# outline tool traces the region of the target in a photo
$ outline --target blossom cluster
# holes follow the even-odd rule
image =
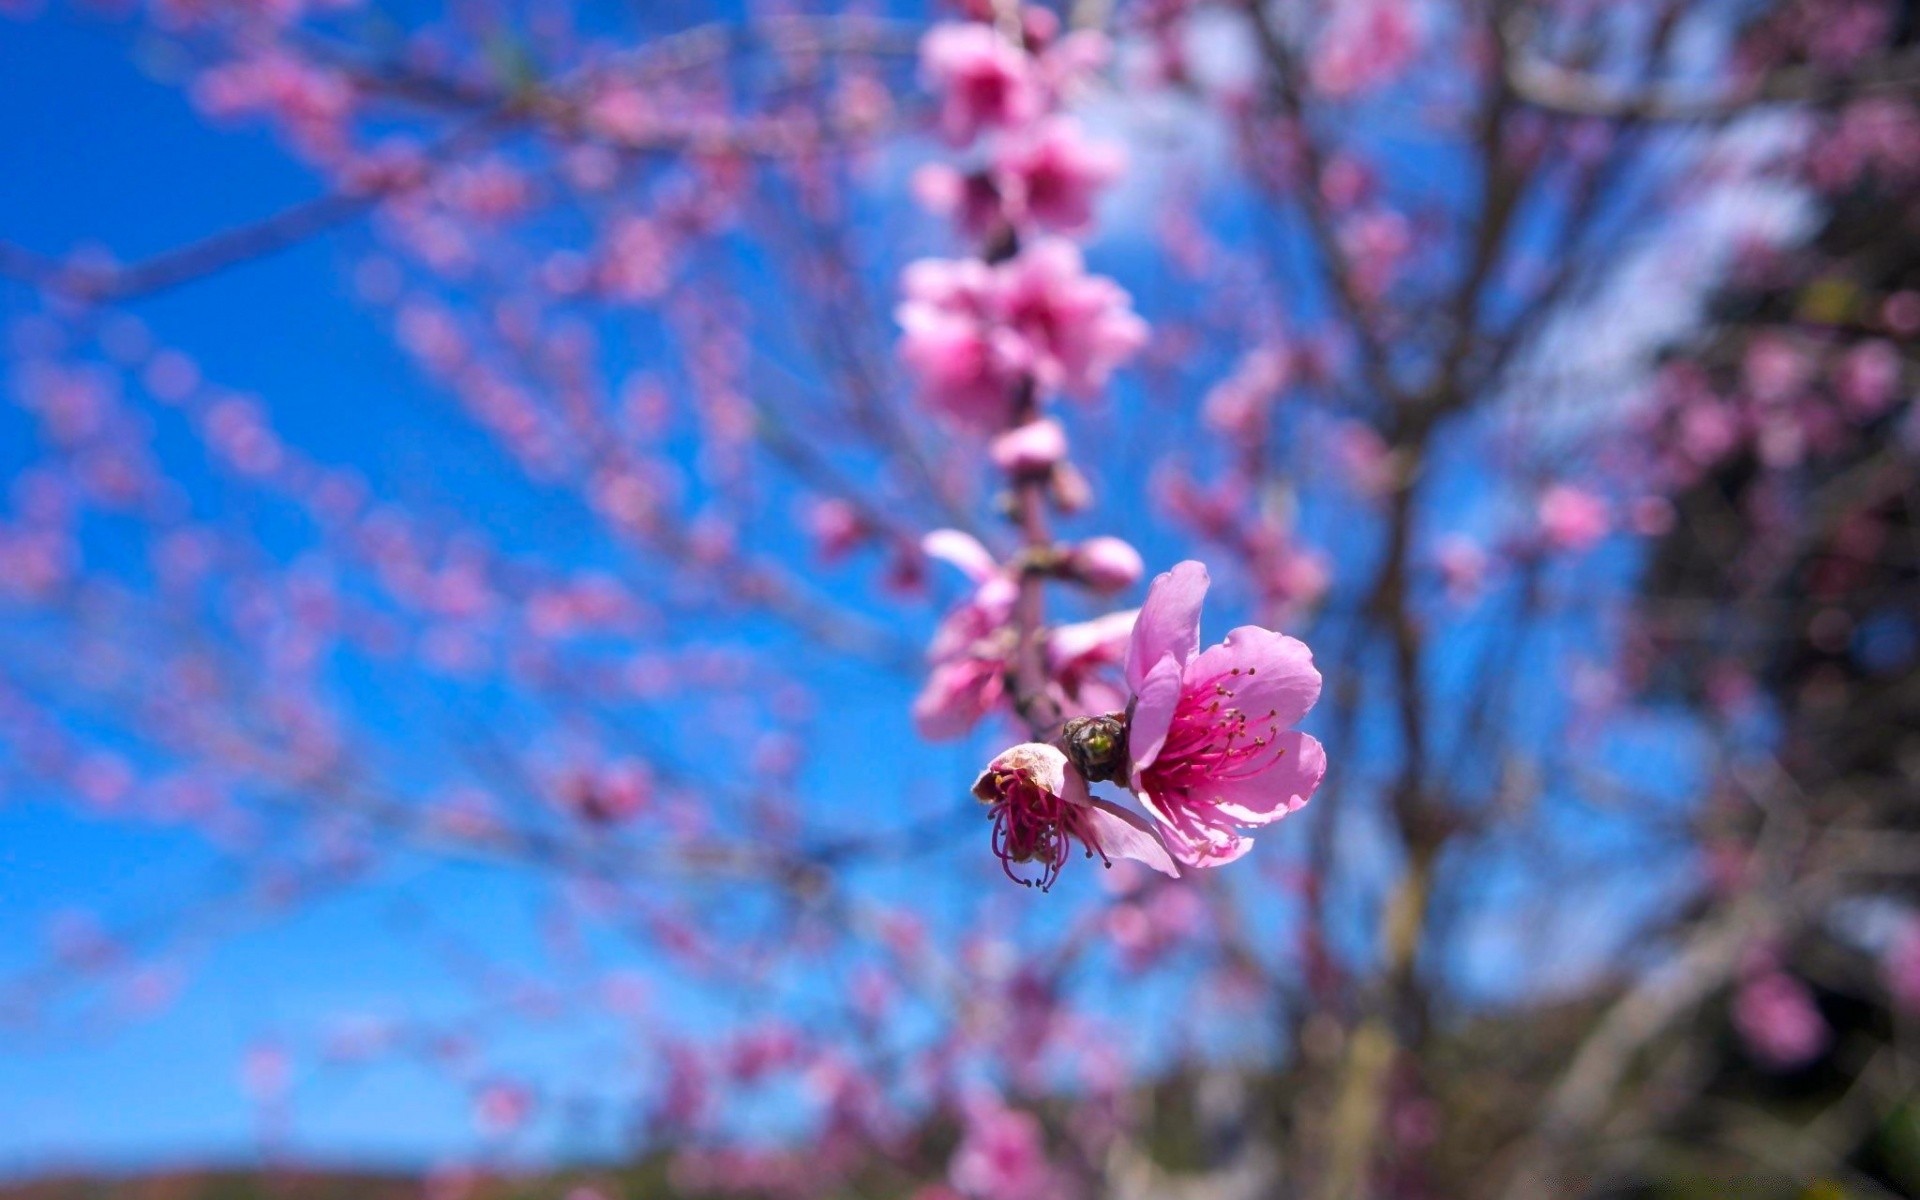
[[[999,559],[973,534],[944,529],[925,538],[924,551],[963,573],[972,591],[940,624],[929,647],[930,673],[913,713],[924,736],[955,737],[1002,711],[1024,723],[1030,738],[996,756],[972,787],[993,822],[992,848],[1010,879],[1049,889],[1077,848],[1108,863],[1129,858],[1166,874],[1231,862],[1252,844],[1242,830],[1270,823],[1306,804],[1325,770],[1324,754],[1315,739],[1292,729],[1320,694],[1320,677],[1304,644],[1255,625],[1236,629],[1222,644],[1200,651],[1198,618],[1210,578],[1202,564],[1187,561],[1155,579],[1143,607],[1055,628],[1044,625],[1045,584],[1064,583],[1099,595],[1124,591],[1144,573],[1140,554],[1117,537],[1058,544],[1047,527],[1047,512],[1073,513],[1091,501],[1087,483],[1071,465],[1066,430],[1044,407],[1057,395],[1092,400],[1148,337],[1119,284],[1088,272],[1074,237],[1090,232],[1098,193],[1122,173],[1119,152],[1087,137],[1064,106],[1108,55],[1103,37],[1086,31],[1063,34],[1051,13],[1030,8],[1015,31],[987,19],[937,26],[922,41],[922,75],[938,97],[938,130],[952,146],[984,150],[982,165],[967,171],[942,164],[921,170],[915,190],[977,246],[972,257],[915,261],[903,271],[900,354],[926,407],[956,427],[989,435],[988,455],[1005,480],[1004,509],[1020,537],[1019,549]],[[1137,797],[1146,816],[1089,792],[1097,782],[1119,783]]]

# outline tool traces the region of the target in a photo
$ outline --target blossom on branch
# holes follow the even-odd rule
[[[1049,891],[1070,857],[1073,843],[1079,843],[1088,856],[1098,855],[1109,867],[1115,858],[1131,859],[1170,875],[1179,873],[1158,836],[1147,821],[1111,802],[1090,796],[1086,781],[1058,748],[1041,743],[1023,743],[998,754],[972,786],[973,795],[988,806],[993,826],[993,849],[1009,879]],[[1014,869],[1030,865],[1037,874],[1023,876]]]
[[[1289,728],[1305,716],[1319,697],[1322,681],[1308,648],[1298,640],[1255,626],[1236,627],[1221,644],[1200,651],[1199,615],[1210,580],[1204,565],[1190,560],[1155,578],[1133,631],[1126,662],[1126,679],[1134,694],[1127,730],[1131,787],[1163,826],[1168,846],[1181,862],[1194,867],[1218,866],[1242,856],[1252,844],[1237,828],[1268,825],[1305,806],[1325,772],[1325,755],[1317,739]]]

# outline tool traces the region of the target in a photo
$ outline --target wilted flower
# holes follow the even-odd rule
[[[1115,858],[1132,859],[1170,875],[1178,872],[1157,835],[1145,820],[1115,804],[1089,795],[1086,783],[1060,749],[1041,743],[1021,743],[999,754],[975,782],[972,793],[988,806],[993,825],[993,848],[1010,880],[1049,890],[1069,858],[1074,841],[1110,865]],[[1033,864],[1037,874],[1029,878],[1015,872],[1015,864]]]
[[[1252,843],[1235,829],[1271,823],[1304,806],[1318,786],[1325,770],[1325,753],[1315,738],[1288,728],[1303,717],[1320,696],[1321,679],[1306,645],[1258,626],[1239,626],[1219,645],[1199,650],[1199,615],[1210,580],[1204,565],[1188,560],[1155,579],[1135,625],[1126,662],[1126,678],[1135,695],[1128,725],[1132,788],[1164,826],[1169,847],[1182,863],[1202,867],[1222,865],[1243,855]]]

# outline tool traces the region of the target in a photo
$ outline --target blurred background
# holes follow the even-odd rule
[[[1087,0],[1047,4],[477,0],[0,0],[0,1197],[876,1197],[1893,1197],[1920,1194],[1920,369],[1920,13],[1894,0]],[[1325,783],[1236,863],[1175,878],[1075,855],[1046,893],[1009,883],[972,782],[998,750],[1056,732],[1022,700],[1025,637],[1059,716],[1124,707],[1120,650],[1150,577],[1188,558],[1212,572],[1202,644],[1250,622],[1305,640],[1325,681],[1304,727],[1327,747]],[[1069,450],[1029,464],[1007,439],[1055,420]],[[1047,607],[995,608],[996,579]]]

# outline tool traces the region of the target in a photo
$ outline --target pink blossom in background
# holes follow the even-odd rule
[[[1765,969],[1749,977],[1735,992],[1732,1015],[1735,1027],[1751,1052],[1764,1063],[1781,1070],[1805,1065],[1824,1051],[1831,1038],[1831,1031],[1815,1004],[1814,998],[1804,983],[1777,969]]]
[[[1123,610],[1089,620],[1056,627],[1048,633],[1046,659],[1056,695],[1066,717],[1116,712],[1125,706],[1128,697],[1118,675],[1138,610]]]
[[[858,510],[847,501],[836,498],[827,498],[814,501],[804,511],[803,522],[814,541],[817,555],[822,562],[834,563],[843,559],[868,540],[872,532]]]
[[[1445,536],[1436,548],[1436,561],[1444,587],[1451,602],[1458,604],[1468,603],[1477,598],[1483,586],[1489,568],[1489,558],[1484,548],[1477,542],[1461,534]]]
[[[1814,368],[1813,360],[1804,347],[1788,336],[1775,333],[1758,335],[1748,344],[1742,365],[1743,381],[1752,398],[1764,404],[1780,403],[1795,398],[1810,382]]]
[[[1906,925],[1894,938],[1885,956],[1883,970],[1889,990],[1895,1001],[1909,1013],[1920,1015],[1920,918],[1909,917]]]
[[[1000,322],[1000,284],[994,269],[977,260],[929,260],[912,263],[903,275],[904,299],[895,314],[902,331],[899,356],[917,379],[921,397],[929,407],[960,424],[984,430],[1003,429],[1012,413],[1015,390],[1027,355]]]
[[[1411,0],[1350,0],[1334,7],[1310,63],[1314,88],[1331,98],[1350,98],[1388,83],[1405,70],[1418,51],[1419,29]]]
[[[1859,420],[1867,420],[1877,416],[1893,404],[1902,385],[1902,361],[1898,351],[1890,341],[1874,339],[1856,345],[1844,353],[1834,373],[1835,386],[1850,415]]]
[[[1169,875],[1178,873],[1159,837],[1145,820],[1115,804],[1089,795],[1086,784],[1059,749],[1042,743],[1024,743],[999,754],[975,782],[972,792],[988,809],[993,825],[993,849],[1009,879],[1049,891],[1077,845],[1109,864],[1116,859],[1132,859]],[[1023,877],[1016,869],[1030,864],[1038,874]]]
[[[1017,128],[1039,115],[1045,99],[1031,58],[1022,48],[1012,45],[993,25],[984,23],[950,23],[934,26],[922,39],[920,51],[922,76],[928,88],[940,98],[938,125],[943,136],[953,145],[965,145],[985,131]]]
[[[1000,470],[1013,477],[1047,473],[1067,459],[1068,447],[1065,432],[1058,422],[1049,417],[1029,422],[995,437],[990,445],[990,458]]]
[[[955,1190],[971,1200],[1056,1200],[1060,1183],[1046,1154],[1044,1130],[1036,1117],[1004,1106],[997,1099],[978,1097],[966,1104],[964,1131],[950,1165],[949,1179]]]
[[[1200,612],[1210,580],[1204,565],[1188,561],[1155,578],[1132,635],[1126,662],[1126,679],[1136,697],[1128,732],[1132,788],[1162,825],[1173,854],[1189,866],[1213,867],[1235,860],[1251,848],[1251,840],[1236,830],[1267,825],[1303,807],[1317,788],[1327,765],[1318,740],[1287,728],[1302,719],[1318,699],[1322,680],[1304,643],[1255,626],[1239,626],[1219,645],[1200,651]]]
[[[976,539],[955,529],[929,533],[922,543],[925,554],[957,567],[975,587],[970,596],[943,619],[929,646],[930,674],[913,706],[913,717],[922,735],[934,739],[959,737],[997,706],[1004,693],[1006,667],[1014,646],[1008,624],[1017,592],[1017,583]]]
[[[1095,590],[1105,592],[1120,591],[1137,583],[1144,571],[1144,564],[1137,550],[1120,538],[1101,536],[1078,543],[1069,551],[1068,568],[1071,575]]]
[[[1008,213],[1017,225],[1028,225],[1065,234],[1083,233],[1092,223],[1096,196],[1124,173],[1125,154],[1115,145],[1088,139],[1072,118],[1054,117],[1039,124],[1025,136],[1003,142],[992,158]]]
[[[1078,248],[1061,239],[1045,239],[1026,248],[1016,258],[993,267],[977,259],[924,260],[911,264],[903,275],[904,300],[895,313],[903,332],[898,353],[919,382],[922,399],[932,408],[960,424],[987,431],[1004,428],[1012,414],[1018,387],[1028,378],[1044,391],[1062,390],[1085,398],[1097,393],[1112,373],[1147,342],[1147,325],[1131,311],[1131,297],[1112,280],[1087,274]]]
[[[1586,550],[1605,537],[1611,527],[1611,518],[1606,503],[1591,492],[1566,484],[1557,484],[1545,489],[1538,502],[1538,517],[1541,536],[1551,549],[1575,554]]]
[[[1033,375],[1043,389],[1058,389],[1080,397],[1090,397],[1105,385],[1111,373],[1147,343],[1147,324],[1132,312],[1130,295],[1110,279],[1087,274],[1079,248],[1063,239],[1038,240],[999,268],[995,299],[999,317],[1015,335],[1020,365]]]

